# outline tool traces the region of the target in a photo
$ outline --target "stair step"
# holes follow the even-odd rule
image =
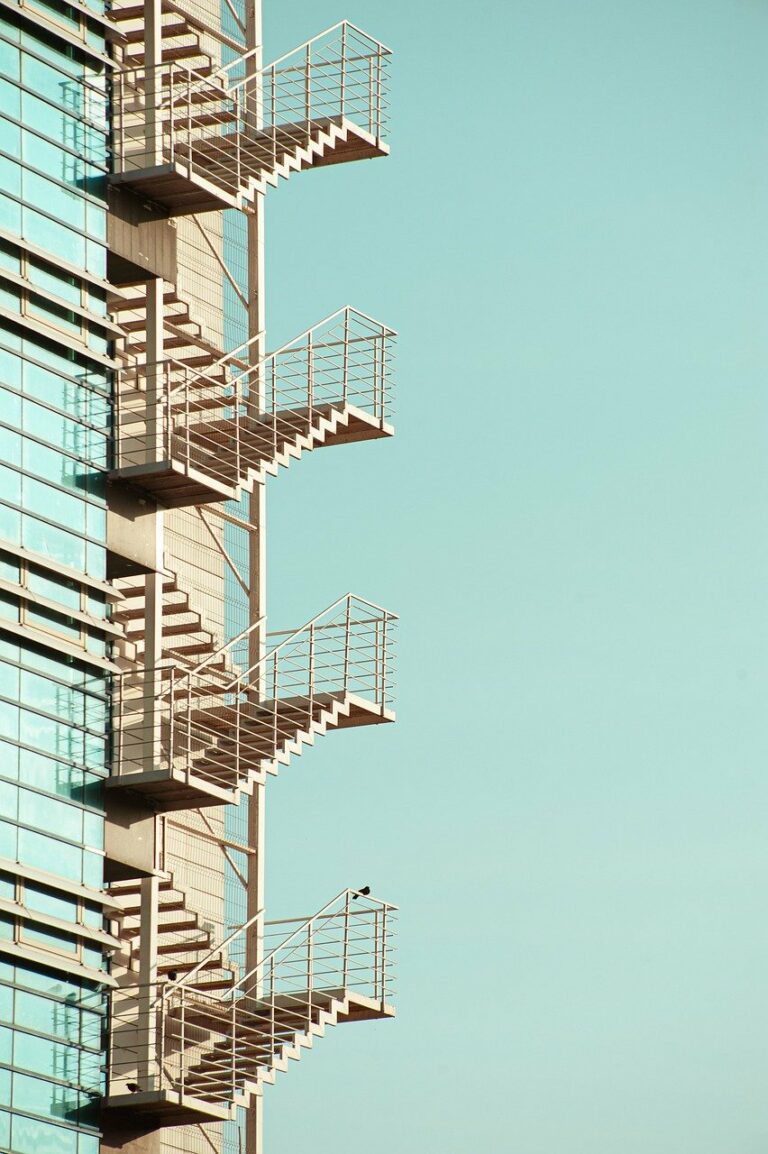
[[[226,110],[221,112],[201,113],[188,118],[184,117],[175,118],[173,122],[174,128],[188,128],[192,129],[217,126],[219,125],[237,123],[241,117],[233,111]]]
[[[185,59],[203,56],[210,60],[208,54],[203,52],[199,44],[194,45],[170,47],[164,47],[162,51],[162,63],[169,63]],[[126,53],[124,57],[125,68],[140,68],[144,63],[145,55],[143,51],[136,53]],[[193,74],[190,78],[193,82],[197,77],[207,74],[200,68],[191,69]],[[186,83],[186,76],[183,82]]]
[[[130,333],[142,331],[146,330],[146,316],[132,320],[128,320],[121,323],[121,328],[125,331]],[[180,314],[178,318],[174,317],[174,323],[179,324],[193,324],[192,318],[187,314]]]
[[[181,896],[179,898],[165,903],[160,900],[159,907],[160,912],[182,912],[186,907],[185,897]],[[122,907],[122,916],[127,918],[140,916],[141,908],[139,905]]]
[[[195,930],[199,928],[198,917],[194,915],[185,919],[174,922],[163,922],[161,919],[158,924],[158,933],[182,932],[188,930]],[[141,931],[141,926],[124,926],[122,929],[122,936],[133,938],[138,936]]]
[[[110,897],[117,899],[123,896],[136,896],[141,894],[141,883],[138,881],[132,881],[127,884],[111,885],[108,890]],[[161,878],[158,887],[160,892],[166,892],[173,889],[173,880],[171,876],[167,878]]]
[[[170,971],[182,974],[194,969],[200,964],[192,960],[182,961],[170,961],[158,961],[158,973],[165,975]],[[215,955],[200,965],[200,972],[215,971],[226,970],[226,965],[223,959],[220,955]]]
[[[163,39],[183,35],[194,35],[194,33],[185,21],[179,21],[162,25],[162,35]],[[146,31],[144,27],[138,29],[128,30],[123,32],[125,39],[128,43],[143,43],[146,35]]]
[[[107,300],[109,311],[114,312],[137,311],[146,309],[147,301],[146,295],[135,297],[125,297],[109,294]],[[175,290],[174,289],[164,291],[164,304],[182,303]]]
[[[211,946],[210,935],[206,934],[202,938],[173,943],[162,943],[158,944],[157,949],[158,954],[170,954],[196,952],[200,952],[209,950]]]
[[[117,612],[113,612],[112,618],[113,622],[124,624],[137,620],[143,620],[145,613],[145,607],[141,606],[128,610],[121,610]],[[167,602],[163,604],[163,617],[180,613],[192,613],[193,611],[189,606],[188,600],[177,602]]]
[[[209,642],[191,642],[188,644],[175,644],[167,648],[170,655],[176,654],[188,656],[199,655],[215,651],[213,640]]]

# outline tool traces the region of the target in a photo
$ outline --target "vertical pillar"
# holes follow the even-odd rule
[[[145,167],[153,167],[162,163],[161,133],[162,129],[160,109],[163,91],[161,70],[162,58],[162,13],[161,0],[145,0],[144,11],[145,31],[144,35],[145,101]]]
[[[154,514],[155,526],[154,570],[145,577],[144,662],[144,770],[156,769],[159,760],[160,724],[156,703],[161,688],[157,668],[162,656],[163,558],[163,512],[158,508]],[[146,354],[147,370],[146,427],[147,451],[150,455],[160,448],[163,439],[161,404],[156,386],[162,378],[163,338],[164,334],[163,321],[164,287],[162,278],[152,278],[146,285]],[[147,458],[153,461],[159,459],[158,455]]]
[[[137,1082],[141,1090],[148,1091],[158,1089],[159,1066],[157,1060],[158,1027],[155,1002],[157,990],[158,905],[159,881],[157,876],[142,878],[140,898],[139,975],[140,992],[138,1010],[138,1047]]]
[[[248,219],[248,337],[253,338],[266,329],[264,241],[264,197],[260,194]],[[266,512],[265,485],[257,485],[250,498],[250,614],[251,620],[266,617]],[[249,805],[249,845],[255,852],[249,856],[248,916],[265,907],[265,786],[259,785],[254,790]],[[246,50],[255,50],[248,61],[247,74],[255,78],[262,65],[262,21],[261,0],[246,0]],[[248,1110],[246,1128],[246,1154],[263,1154],[263,1099],[258,1095]],[[246,945],[248,970],[258,965],[263,957],[264,919],[262,915],[248,933]],[[250,373],[251,388],[249,416],[264,410],[263,376],[259,371]],[[261,627],[251,635],[251,662],[261,659],[266,649],[265,628]],[[255,369],[264,354],[264,336],[250,344],[250,363]],[[249,114],[258,116],[263,104],[258,93],[251,90],[248,102]],[[261,693],[261,680],[256,691]],[[260,128],[258,121],[252,128]]]

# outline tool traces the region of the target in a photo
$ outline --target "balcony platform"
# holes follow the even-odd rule
[[[110,1132],[120,1129],[123,1122],[128,1128],[135,1127],[138,1118],[147,1123],[147,1129],[232,1120],[235,1114],[235,1104],[217,1103],[192,1094],[186,1094],[170,1089],[154,1091],[142,1091],[111,1094],[102,1100],[101,1109],[108,1112],[108,1124]]]
[[[134,486],[151,495],[166,508],[190,507],[237,499],[237,487],[229,485],[223,480],[217,479],[179,459],[168,459],[160,461],[127,466],[111,471],[109,481]]]

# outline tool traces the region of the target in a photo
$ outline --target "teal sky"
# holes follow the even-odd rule
[[[768,764],[766,735],[768,546],[766,445],[768,341],[768,5],[754,0],[514,0],[460,4],[453,0],[356,0],[344,10],[317,0],[265,0],[267,60],[346,16],[394,48],[392,157],[298,176],[267,197],[270,347],[348,302],[399,329],[396,439],[316,453],[268,484],[271,627],[299,624],[349,588],[401,613],[398,725],[327,736],[269,785],[267,890],[272,917],[310,913],[344,886],[365,884],[401,906],[398,1021],[336,1029],[266,1092],[268,1150],[343,1154],[764,1154],[768,1149]]]

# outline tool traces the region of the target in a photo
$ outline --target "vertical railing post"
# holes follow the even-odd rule
[[[186,750],[184,772],[187,782],[189,782],[192,770],[192,709],[193,695],[192,674],[186,676],[186,682],[184,694],[186,719],[185,727],[186,729]]]
[[[165,1078],[166,1057],[165,1050],[165,1031],[166,1013],[164,987],[161,987],[160,996],[156,1003],[157,1021],[156,1029],[157,1033],[158,1057],[158,1083],[161,1089]]]
[[[349,594],[346,599],[345,622],[344,645],[343,668],[343,691],[346,693],[350,692],[349,677],[350,648],[351,636],[351,597]]]
[[[180,1034],[180,1065],[179,1072],[180,1092],[183,1097],[185,1092],[186,1076],[186,991],[182,988],[179,992],[181,1013]]]
[[[242,375],[238,375],[235,382],[235,391],[234,395],[235,405],[235,426],[234,431],[236,450],[236,475],[239,481],[243,476],[243,469],[241,464],[242,450],[241,439],[242,441],[242,430],[241,426],[242,416],[241,410],[243,405],[242,390]]]
[[[388,908],[385,904],[382,909],[381,930],[381,999],[382,1007],[386,1004],[387,992],[386,986],[387,946],[387,912]]]
[[[309,700],[310,724],[313,719],[314,709],[315,683],[315,625],[314,622],[309,626],[309,649],[308,653],[309,695]]]
[[[243,727],[242,722],[242,679],[238,678],[236,687],[235,706],[235,754],[236,788],[239,788],[241,779],[241,735]]]
[[[351,896],[348,889],[345,896],[344,923],[343,948],[342,957],[342,990],[346,992],[348,979],[349,945],[349,930],[350,906]]]
[[[277,85],[276,70],[273,65],[270,70],[271,115],[269,125],[271,132],[273,156],[273,170],[277,164],[277,145],[276,126],[278,121],[277,106]]]
[[[378,144],[381,137],[381,131],[382,127],[381,123],[382,85],[382,50],[380,44],[377,49],[376,96],[376,139]]]
[[[273,356],[271,362],[271,409],[272,425],[273,447],[273,460],[277,455],[277,442],[278,438],[277,429],[277,411],[278,405],[277,382],[277,358]]]
[[[175,701],[175,687],[174,682],[176,671],[175,667],[171,667],[169,671],[169,677],[170,683],[169,692],[167,696],[168,720],[168,766],[172,773],[174,761],[176,734]]]
[[[278,663],[279,659],[277,651],[273,654],[272,667],[272,706],[273,728],[273,755],[277,754],[278,744]]]
[[[382,709],[386,709],[387,695],[387,634],[388,616],[385,612],[382,624],[381,641],[381,705]]]
[[[239,200],[240,190],[243,186],[242,173],[242,158],[241,135],[246,127],[247,117],[243,115],[243,93],[245,90],[245,108],[247,113],[248,102],[247,87],[246,89],[238,88],[235,94],[235,104],[234,113],[238,136],[235,146],[236,168],[236,192]]]
[[[311,119],[311,71],[312,67],[311,58],[311,46],[307,44],[306,52],[305,75],[305,119],[307,123],[307,130]]]
[[[350,322],[349,308],[347,306],[344,311],[343,363],[343,368],[342,397],[343,405],[346,406],[348,399],[349,354]]]
[[[373,934],[373,960],[374,982],[374,999],[383,1001],[380,962],[379,935],[379,911],[378,908],[373,911],[374,915]]]
[[[373,665],[373,680],[374,700],[376,704],[380,703],[381,694],[380,673],[380,659],[381,639],[380,635],[381,629],[381,621],[377,618],[374,623],[374,642]]]
[[[374,416],[383,424],[386,418],[385,407],[386,355],[386,338],[382,329],[381,336],[376,338],[374,353],[375,375],[375,384],[374,391],[375,401]]]
[[[191,428],[190,391],[189,380],[187,376],[184,387],[184,432],[185,462],[187,471],[191,470]],[[170,365],[168,365],[169,377],[167,384],[168,410],[168,440],[169,444],[168,457],[171,458],[172,420],[170,394],[171,390],[170,371]]]
[[[312,332],[307,335],[307,394],[308,424],[311,425],[313,418],[314,396],[314,357]]]
[[[340,114],[343,120],[345,114],[346,77],[347,37],[347,24],[345,20],[342,25],[341,41],[340,80]]]
[[[230,1101],[234,1098],[237,1092],[237,1016],[236,1011],[237,1003],[234,997],[232,1001],[231,1020],[231,1082]]]
[[[313,934],[314,924],[311,920],[307,928],[307,1020],[308,1026],[312,1020],[313,988]]]
[[[270,975],[269,988],[270,1010],[269,1042],[270,1068],[274,1061],[275,1047],[276,1024],[275,1017],[275,959],[274,954],[270,960]]]

